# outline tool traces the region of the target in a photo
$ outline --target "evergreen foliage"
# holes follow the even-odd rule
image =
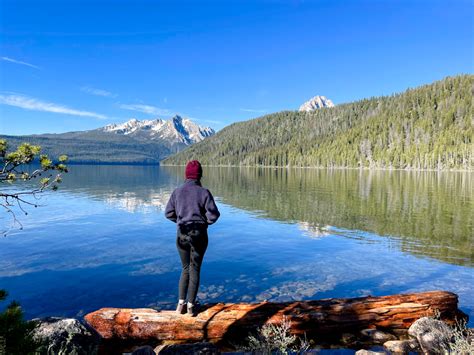
[[[37,349],[41,344],[33,339],[32,334],[33,329],[36,327],[36,323],[32,321],[25,321],[23,312],[18,302],[12,301],[3,312],[0,313],[0,353],[5,354],[35,354]],[[7,294],[4,290],[0,290],[0,302],[6,299]]]
[[[473,126],[474,108],[473,101],[474,75],[460,75],[391,96],[366,99],[356,102],[309,112],[284,111],[245,122],[235,123],[225,128],[214,136],[194,145],[179,153],[164,160],[162,164],[181,165],[192,159],[198,159],[205,165],[228,166],[277,166],[351,168],[441,169],[474,169],[474,130]]]
[[[0,205],[6,212],[11,214],[14,223],[22,227],[21,222],[16,218],[16,214],[14,208],[18,207],[19,210],[26,215],[28,214],[24,208],[25,205],[37,207],[37,202],[28,200],[27,197],[32,197],[36,199],[36,195],[49,189],[53,190],[57,190],[59,185],[62,181],[62,174],[68,172],[66,164],[68,157],[65,155],[60,155],[55,163],[52,161],[49,156],[45,154],[41,154],[41,147],[27,143],[22,143],[13,151],[9,151],[9,145],[6,140],[0,138],[0,188]],[[32,182],[38,181],[36,187],[26,187],[17,183],[21,182]],[[39,161],[39,166],[32,170],[29,165],[36,159]],[[2,230],[5,234],[8,230]]]

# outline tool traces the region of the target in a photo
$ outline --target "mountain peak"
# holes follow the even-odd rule
[[[318,95],[309,100],[300,106],[299,111],[302,112],[308,112],[327,107],[333,107],[335,106],[331,100],[326,98],[325,96],[320,96]]]
[[[111,124],[99,129],[104,132],[131,136],[145,140],[164,140],[170,143],[178,143],[189,145],[200,141],[216,133],[212,128],[200,126],[188,119],[186,119],[179,115],[176,115],[169,120],[156,119],[152,120],[138,120],[134,118],[122,124]]]

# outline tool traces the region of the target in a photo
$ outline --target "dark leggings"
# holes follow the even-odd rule
[[[182,226],[178,226],[177,237],[177,247],[181,260],[182,266],[182,270],[179,282],[179,299],[186,300],[191,303],[195,303],[196,296],[198,291],[200,278],[200,270],[204,255],[208,245],[207,226],[202,224],[190,224]]]

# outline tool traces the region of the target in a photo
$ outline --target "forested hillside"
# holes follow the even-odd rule
[[[22,143],[26,142],[42,146],[42,152],[52,157],[57,157],[63,154],[69,155],[69,163],[94,164],[159,164],[159,160],[173,153],[177,152],[180,147],[175,147],[158,142],[144,142],[126,137],[115,136],[110,136],[107,140],[102,137],[92,135],[85,137],[78,138],[72,133],[57,135],[46,135],[12,136],[0,135],[0,139],[5,139],[12,150]]]
[[[474,170],[474,131],[473,127],[474,113],[473,97],[474,75],[461,75],[454,77],[449,77],[434,83],[391,96],[366,99],[356,102],[309,112],[286,111],[268,115],[249,121],[232,124],[208,139],[164,160],[162,164],[184,164],[191,159],[198,159],[206,165],[285,166],[318,167],[355,167],[421,169],[463,169]]]

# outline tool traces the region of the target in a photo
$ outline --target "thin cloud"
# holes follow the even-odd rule
[[[104,115],[93,112],[86,111],[74,109],[69,107],[54,103],[46,102],[33,98],[27,96],[14,94],[8,95],[4,95],[0,94],[0,104],[17,107],[28,110],[48,112],[56,113],[79,116],[96,118],[97,119],[108,119],[108,117]]]
[[[26,62],[17,60],[7,57],[1,57],[1,60],[6,61],[13,63],[30,67],[37,69],[39,69],[41,68],[37,66]]]
[[[268,111],[269,110],[263,109],[252,109],[244,108],[240,108],[240,111],[246,112],[257,113],[264,113]]]
[[[149,105],[141,104],[121,104],[118,106],[122,109],[130,110],[144,113],[148,114],[159,115],[170,115],[171,113],[168,109],[164,109]]]
[[[114,98],[118,96],[118,95],[102,89],[99,89],[87,86],[83,86],[85,87],[81,87],[81,91],[92,95],[105,97],[109,97]]]

